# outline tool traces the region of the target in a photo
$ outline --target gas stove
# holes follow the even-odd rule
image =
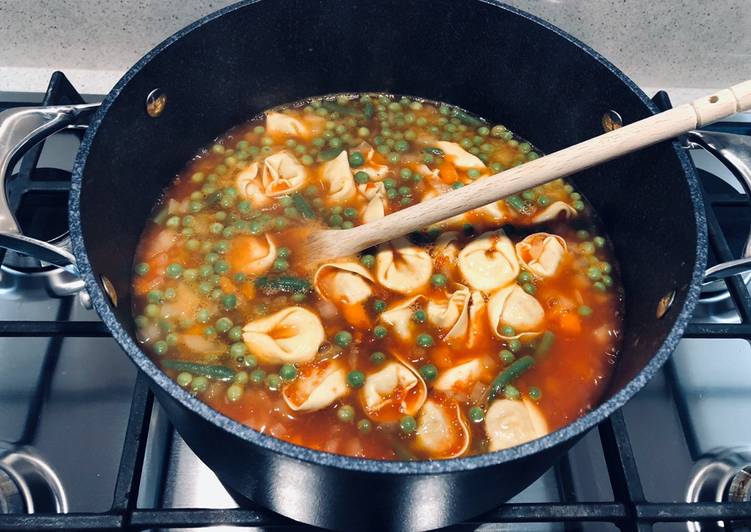
[[[25,256],[0,252],[0,529],[187,530],[202,528],[309,529],[230,493],[184,443],[153,399],[147,385],[95,315],[77,301],[80,282],[60,268],[44,267]],[[626,406],[588,434],[550,470],[517,497],[486,514],[449,530],[639,530],[674,531],[751,530],[751,296],[746,286],[751,277],[740,274],[707,287],[685,337],[663,370]],[[7,187],[8,198],[26,234],[45,240],[65,241],[67,190],[81,129],[60,132],[27,154],[12,172]],[[749,195],[736,176],[705,151],[691,149],[704,189],[713,263],[740,257],[745,247],[751,222]],[[62,73],[54,73],[42,105],[84,102]],[[751,136],[751,115],[713,126],[715,130]],[[663,92],[654,98],[664,108],[670,104]],[[0,100],[0,111],[22,103]]]

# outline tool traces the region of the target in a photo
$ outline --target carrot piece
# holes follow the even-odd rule
[[[561,331],[566,334],[571,335],[577,335],[581,333],[582,328],[581,321],[577,315],[569,312],[562,315],[559,321]]]
[[[443,181],[448,184],[452,184],[460,179],[457,171],[453,164],[445,160],[439,167],[439,173],[442,180]]]
[[[349,305],[342,305],[342,313],[346,321],[356,328],[370,328],[372,325],[371,320],[362,304],[351,304]]]
[[[251,300],[255,298],[256,292],[255,286],[253,282],[249,282],[242,284],[241,289],[242,294],[248,299]]]
[[[230,294],[236,292],[236,288],[232,281],[228,277],[222,276],[219,280],[219,285],[223,292]]]

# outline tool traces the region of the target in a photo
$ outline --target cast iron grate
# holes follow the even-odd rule
[[[625,531],[649,532],[656,523],[751,519],[751,503],[702,503],[650,502],[645,496],[622,411],[618,411],[598,427],[600,439],[614,497],[612,502],[579,502],[566,500],[572,483],[567,455],[555,467],[555,473],[564,501],[559,503],[502,504],[493,511],[455,526],[452,530],[472,530],[481,525],[520,523],[563,523],[566,530],[576,530],[578,523],[588,522],[611,523]],[[155,528],[189,528],[217,525],[301,530],[309,528],[257,506],[234,509],[205,509],[201,508],[155,509],[137,507],[138,489],[143,466],[153,399],[146,377],[139,373],[136,381],[111,510],[103,513],[0,515],[0,530],[143,530]],[[20,321],[0,320],[0,337],[102,337],[110,334],[101,322],[37,321]],[[690,324],[685,333],[685,338],[736,338],[751,341],[751,298],[740,276],[728,279],[728,287],[741,319],[739,324]],[[742,196],[710,195],[704,194],[711,248],[719,262],[732,259],[732,253],[715,213],[717,206],[749,206],[749,198]],[[53,75],[44,104],[77,103],[81,99],[62,74],[57,72]],[[29,173],[37,161],[39,154],[31,151],[22,167]],[[663,109],[670,105],[665,93],[660,93],[654,99]]]

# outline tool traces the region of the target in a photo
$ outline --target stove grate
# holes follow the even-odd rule
[[[673,522],[751,519],[751,503],[700,503],[652,502],[646,499],[637,468],[630,438],[622,412],[618,411],[598,426],[600,439],[615,500],[607,502],[565,502],[571,483],[568,456],[564,456],[555,469],[564,502],[503,504],[482,516],[457,525],[450,530],[473,530],[482,525],[485,530],[511,523],[563,523],[566,530],[577,530],[577,524],[587,522],[610,523],[625,531],[650,532],[655,524]],[[105,513],[0,515],[0,530],[143,530],[157,528],[189,528],[221,525],[303,530],[310,528],[255,505],[239,509],[167,508],[137,508],[138,489],[143,465],[153,401],[146,377],[139,373],[135,385],[128,424],[111,509]],[[0,337],[102,337],[110,335],[102,322],[38,321],[20,321],[0,320]],[[740,276],[728,279],[728,287],[741,318],[739,324],[690,324],[686,330],[685,338],[737,338],[751,340],[751,298]],[[709,231],[709,241],[716,256],[720,261],[731,260],[732,254],[714,211],[715,206],[750,202],[747,198],[704,195]],[[55,87],[61,90],[73,89],[61,73],[55,73],[44,103],[69,103],[70,100],[55,101]],[[665,108],[670,105],[665,94],[660,92],[654,99]],[[32,152],[29,156],[35,163],[39,155]]]

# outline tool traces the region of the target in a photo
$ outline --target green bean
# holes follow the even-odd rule
[[[543,356],[547,354],[551,348],[555,340],[555,334],[551,331],[545,331],[542,336],[535,350],[534,355],[535,357],[539,357]]]
[[[353,108],[338,103],[333,101],[325,100],[321,102],[323,108],[330,112],[336,112],[342,115],[346,115],[353,116],[359,114],[357,110]]]
[[[506,198],[505,202],[513,209],[518,212],[522,212],[525,207],[523,200],[515,195],[513,195]]]
[[[443,157],[445,154],[442,149],[441,149],[437,147],[424,147],[423,152],[434,156]]]
[[[311,219],[315,218],[315,213],[312,208],[308,202],[301,194],[296,192],[292,196],[293,203],[294,207],[298,210],[304,219]]]
[[[535,364],[535,360],[531,355],[526,355],[516,360],[507,367],[492,381],[486,397],[488,403],[494,400],[497,394],[501,392],[505,386],[513,381]]]
[[[452,109],[451,116],[459,119],[463,123],[469,126],[474,127],[484,126],[487,122],[458,108]]]
[[[363,110],[364,116],[367,119],[371,119],[374,113],[374,107],[372,103],[370,102],[365,102],[363,106]]]
[[[311,289],[311,285],[309,281],[302,278],[290,276],[263,276],[255,279],[255,286],[266,295],[273,295],[280,292],[285,293],[306,293]]]
[[[176,360],[165,360],[161,363],[166,367],[181,372],[188,372],[194,375],[202,375],[214,379],[222,381],[227,381],[234,378],[235,372],[233,369],[219,365],[212,365]]]
[[[326,161],[332,160],[338,156],[343,150],[341,147],[337,147],[333,148],[330,148],[320,151],[318,155],[319,159]]]

